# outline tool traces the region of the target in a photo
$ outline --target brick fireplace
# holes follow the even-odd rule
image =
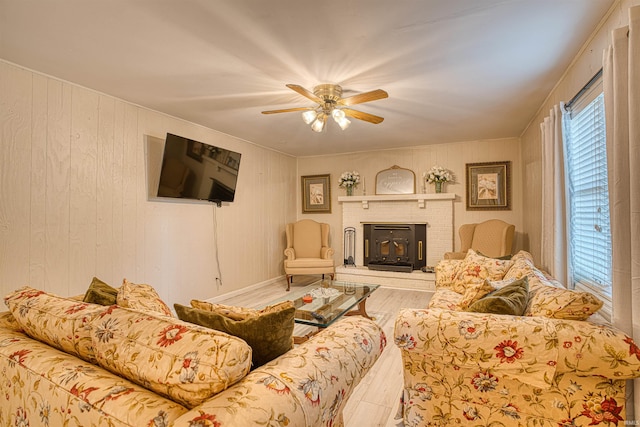
[[[337,199],[342,206],[342,228],[355,227],[355,267],[337,267],[338,279],[365,283],[388,284],[391,280],[395,286],[414,289],[433,289],[434,275],[416,270],[411,272],[371,271],[364,264],[364,224],[383,223],[395,223],[426,224],[426,266],[434,266],[442,259],[445,252],[452,251],[454,239],[453,204],[456,195],[452,193],[432,194],[382,195],[360,196],[341,196]]]

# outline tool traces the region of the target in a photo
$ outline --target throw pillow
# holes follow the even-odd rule
[[[465,311],[472,312],[487,313],[522,316],[526,310],[528,299],[528,279],[525,277],[515,281],[508,285],[489,294],[470,305]]]
[[[117,300],[118,289],[112,287],[99,279],[94,277],[89,287],[84,296],[83,301],[88,303],[99,304],[105,306],[115,305]]]
[[[467,285],[466,289],[461,301],[459,302],[458,309],[464,310],[468,307],[473,303],[477,301],[486,295],[496,290],[496,287],[493,286],[490,281],[486,280],[478,283],[474,283]]]
[[[480,283],[487,279],[492,280],[500,280],[512,266],[512,261],[508,260],[499,260],[485,257],[480,255],[472,249],[470,249],[459,267],[453,283],[453,289],[459,293],[464,294],[468,284],[475,283]]]
[[[589,292],[576,291],[552,286],[539,286],[532,292],[527,315],[569,320],[585,320],[600,309],[604,302]]]
[[[207,311],[216,312],[234,320],[244,320],[249,317],[255,316],[258,314],[258,310],[248,308],[211,303],[206,301],[195,300],[191,300],[191,307]]]
[[[78,357],[91,363],[95,363],[96,357],[91,337],[92,330],[89,324],[92,319],[99,316],[110,308],[103,306],[65,298],[28,287],[24,287],[9,294],[4,298],[5,302],[19,326],[29,336],[67,353]]]
[[[103,315],[92,320],[92,340],[98,364],[104,368],[178,403],[190,409],[197,406],[244,378],[250,370],[251,350],[245,341],[221,332],[205,328],[152,312],[145,313],[120,307],[110,307]]]
[[[161,299],[153,287],[147,284],[137,284],[129,282],[125,277],[122,285],[118,291],[117,298],[117,305],[122,307],[145,312],[154,312],[173,317],[171,310]]]
[[[253,368],[259,367],[285,353],[293,348],[293,335],[295,308],[291,300],[257,311],[243,319],[237,320],[226,315],[224,311],[208,311],[197,308],[174,304],[177,315],[182,320],[227,333],[240,338],[247,342],[252,349]]]

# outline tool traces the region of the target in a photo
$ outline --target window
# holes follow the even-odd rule
[[[564,134],[568,183],[569,248],[572,279],[574,288],[593,292],[606,301],[604,311],[610,306],[612,278],[612,258],[607,169],[604,97],[600,81],[577,99],[568,110],[570,119],[565,121]]]

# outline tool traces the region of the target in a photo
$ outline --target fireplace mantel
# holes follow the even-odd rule
[[[361,203],[363,209],[368,209],[370,202],[406,201],[417,201],[419,209],[424,209],[426,205],[426,200],[455,200],[456,194],[454,193],[432,193],[428,194],[403,194],[381,195],[346,196],[339,196],[338,201],[342,203]]]
[[[445,253],[453,250],[454,235],[453,222],[453,211],[457,195],[453,193],[431,193],[423,194],[339,196],[338,200],[342,208],[342,229],[351,228],[355,230],[355,267],[341,267],[338,272],[337,279],[367,283],[384,284],[399,287],[415,289],[435,290],[434,275],[416,270],[410,273],[369,270],[364,266],[363,250],[364,246],[364,223],[398,223],[427,224],[427,243],[426,256],[427,266],[435,266],[443,257]]]

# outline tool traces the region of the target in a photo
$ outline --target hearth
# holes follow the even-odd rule
[[[370,270],[382,270],[389,271],[410,272],[426,266],[426,224],[389,223],[391,224],[370,223],[372,224],[364,224],[364,263]]]

